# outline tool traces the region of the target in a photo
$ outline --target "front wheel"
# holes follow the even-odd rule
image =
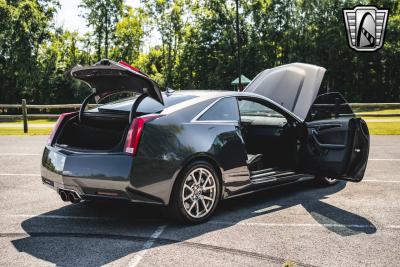
[[[220,195],[220,184],[218,176],[213,167],[208,163],[203,161],[199,161],[191,164],[185,169],[178,179],[173,191],[173,193],[169,207],[170,213],[180,222],[191,224],[200,223],[208,219],[214,211],[219,201]]]

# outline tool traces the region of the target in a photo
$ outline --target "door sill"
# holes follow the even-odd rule
[[[304,175],[295,172],[291,170],[285,170],[273,168],[269,168],[267,169],[255,171],[250,172],[250,180],[252,184],[274,183],[278,183],[291,181],[296,180],[302,177]]]

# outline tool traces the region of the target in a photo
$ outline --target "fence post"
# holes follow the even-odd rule
[[[27,112],[26,99],[22,99],[22,104],[21,109],[22,107],[23,124],[24,133],[27,133],[28,131],[27,114]]]

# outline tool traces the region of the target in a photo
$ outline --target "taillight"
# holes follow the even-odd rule
[[[134,67],[127,63],[123,61],[121,61],[117,62],[121,65],[122,65],[128,68],[137,72],[141,73],[143,72],[139,69],[135,67]]]
[[[54,137],[59,127],[63,121],[67,118],[69,118],[76,114],[78,112],[71,112],[69,113],[64,113],[60,114],[60,115],[57,120],[55,126],[54,126],[52,131],[48,139],[47,144],[50,145],[52,144]]]
[[[150,114],[150,115],[141,116],[134,119],[128,132],[124,148],[124,152],[125,152],[133,156],[137,153],[139,143],[145,123],[147,122],[155,119],[161,117],[161,115],[154,114]]]

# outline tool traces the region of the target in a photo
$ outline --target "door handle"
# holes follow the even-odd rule
[[[339,128],[343,126],[340,124],[321,124],[323,125],[319,125],[315,128],[318,128],[316,129],[320,131],[322,130],[326,130],[334,128]]]
[[[311,133],[312,133],[311,135],[314,142],[321,148],[335,150],[340,150],[345,148],[345,145],[337,144],[324,144],[320,142],[319,141],[317,137],[318,133],[316,130],[312,130]]]

